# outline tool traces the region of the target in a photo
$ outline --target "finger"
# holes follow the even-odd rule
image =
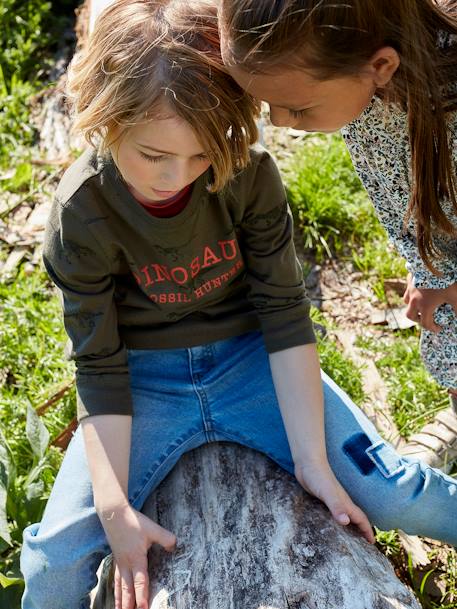
[[[352,524],[358,527],[361,532],[365,538],[369,543],[374,544],[375,542],[375,538],[372,527],[367,517],[363,511],[357,506],[354,503],[349,515]]]
[[[405,304],[409,304],[410,298],[409,291],[409,287],[407,287],[403,295],[403,300]]]
[[[122,594],[121,587],[121,578],[119,569],[117,563],[115,563],[114,582],[115,609],[121,609]]]
[[[327,503],[327,505],[331,512],[334,519],[341,525],[345,526],[351,523],[357,526],[369,543],[374,543],[374,535],[368,519],[362,510],[355,505],[348,496],[347,501],[337,501],[331,504]]]
[[[415,322],[419,322],[420,321],[420,317],[419,312],[416,306],[411,302],[410,301],[405,312],[406,317],[411,320]]]
[[[421,326],[427,330],[434,332],[439,332],[442,328],[436,324],[434,320],[434,312],[433,308],[429,307],[429,308],[425,309],[421,312],[420,321]]]
[[[349,515],[348,504],[350,504],[350,501],[348,497],[347,503],[343,501],[337,499],[337,500],[324,501],[331,513],[333,518],[340,524],[344,526],[350,524],[351,520]]]
[[[176,545],[176,537],[173,533],[154,522],[150,520],[151,532],[151,543],[157,543],[162,546],[165,550],[170,552],[173,551]]]
[[[145,556],[143,560],[135,565],[132,569],[136,603],[137,609],[148,609],[148,594],[149,588],[148,565],[147,556]]]
[[[134,609],[135,593],[133,583],[132,575],[129,569],[124,569],[120,568],[121,590],[121,609]]]

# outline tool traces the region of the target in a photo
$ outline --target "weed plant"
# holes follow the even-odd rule
[[[51,397],[62,382],[72,377],[72,366],[61,357],[64,338],[58,301],[42,271],[38,270],[31,276],[20,273],[16,280],[8,285],[0,284],[0,592],[0,609],[19,609],[22,592],[22,580],[19,568],[19,554],[24,526],[40,520],[49,492],[62,459],[62,453],[49,443],[68,423],[74,412],[74,392],[67,395],[41,419],[35,409]],[[67,0],[52,3],[44,0],[3,0],[0,4],[0,149],[0,188],[3,201],[8,202],[12,193],[23,193],[25,200],[33,200],[37,187],[30,159],[36,136],[30,117],[33,97],[43,86],[42,80],[49,67],[48,60],[53,51],[62,24],[58,12],[67,23],[73,9]],[[4,261],[5,251],[0,250],[0,259]]]
[[[290,203],[303,236],[305,249],[315,250],[318,257],[330,256],[346,251],[348,245],[360,244],[378,228],[371,204],[354,171],[347,150],[340,136],[315,135],[304,140],[304,145],[297,150],[285,170],[286,180]]]
[[[367,357],[373,358],[388,388],[388,400],[391,407],[394,419],[400,434],[406,438],[418,431],[441,410],[449,406],[449,400],[446,390],[440,387],[424,367],[421,359],[419,345],[419,334],[417,328],[413,328],[382,340],[371,338],[357,338],[356,345],[362,348]]]
[[[361,367],[356,364],[342,352],[336,341],[329,337],[328,332],[332,327],[330,323],[318,309],[313,308],[311,312],[311,316],[315,324],[323,330],[316,332],[320,362],[322,370],[328,374],[351,398],[356,404],[361,405],[367,397],[364,392],[362,380]]]
[[[385,301],[383,279],[406,276],[406,269],[403,259],[398,256],[389,242],[385,231],[377,219],[373,206],[355,172],[348,152],[340,135],[314,135],[304,139],[303,145],[297,149],[291,159],[284,167],[284,175],[291,207],[297,224],[303,237],[304,250],[313,250],[318,260],[327,257],[349,257],[357,270],[361,271],[370,281],[376,295],[381,301]]]
[[[41,418],[36,414],[36,409],[47,401],[63,385],[72,379],[74,366],[63,358],[63,347],[66,339],[63,329],[59,301],[42,270],[37,270],[30,276],[20,273],[14,282],[8,285],[0,284],[0,368],[1,372],[0,385],[0,569],[4,590],[0,589],[0,609],[18,609],[22,581],[19,569],[19,557],[23,529],[31,523],[40,521],[46,501],[63,457],[61,450],[49,446],[50,442],[73,418],[75,410],[74,390],[70,392]]]
[[[68,0],[51,1],[43,0],[1,0],[0,6],[0,170],[10,167],[18,161],[22,161],[30,155],[29,149],[36,139],[36,134],[30,119],[30,110],[33,95],[43,87],[43,79],[49,70],[51,57],[60,37],[63,24],[67,23],[72,14],[72,7],[77,2]]]

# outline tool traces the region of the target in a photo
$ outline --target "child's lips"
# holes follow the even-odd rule
[[[161,197],[168,198],[172,197],[177,194],[178,194],[179,190],[170,191],[164,190],[160,190],[153,188],[152,189],[152,190],[156,195]]]

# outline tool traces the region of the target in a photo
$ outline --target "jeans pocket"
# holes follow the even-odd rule
[[[374,444],[366,433],[356,433],[346,441],[343,447],[343,451],[353,462],[364,476],[370,475],[376,469],[386,478],[390,478],[398,474],[404,470],[405,466],[401,458],[390,444],[382,440],[377,440]]]

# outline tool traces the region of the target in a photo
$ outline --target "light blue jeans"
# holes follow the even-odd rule
[[[271,377],[268,358],[260,332],[252,332],[241,336],[197,347],[173,350],[137,350],[128,352],[134,406],[129,481],[129,499],[134,508],[140,510],[148,496],[172,468],[183,453],[206,443],[220,440],[236,442],[262,452],[293,474],[293,464]],[[391,446],[382,440],[373,426],[342,390],[323,373],[327,449],[330,463],[339,480],[354,500],[367,514],[371,522],[382,529],[401,528],[407,532],[427,536],[457,544],[457,482],[450,477],[416,461],[399,457]],[[21,567],[26,584],[22,605],[23,609],[88,609],[89,593],[96,585],[96,572],[101,560],[111,551],[94,507],[91,483],[80,427],[70,442],[41,521],[24,529]]]

